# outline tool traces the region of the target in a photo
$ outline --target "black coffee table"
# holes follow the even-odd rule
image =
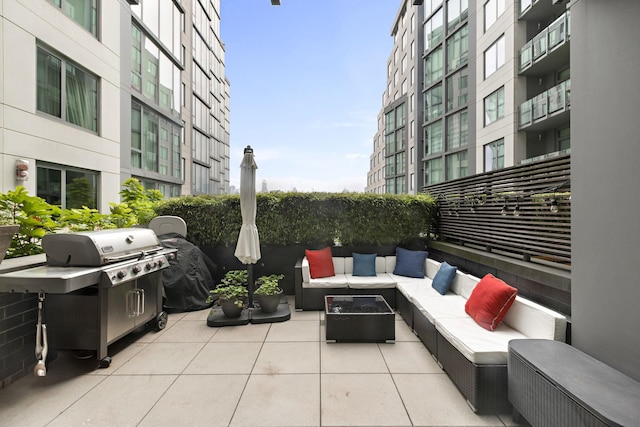
[[[393,310],[381,295],[326,295],[325,300],[325,325],[327,341],[356,342],[378,342],[395,341],[395,316]]]

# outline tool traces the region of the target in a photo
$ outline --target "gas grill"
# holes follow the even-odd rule
[[[153,230],[142,228],[125,228],[87,232],[48,234],[42,238],[42,247],[46,255],[46,265],[0,274],[0,292],[14,292],[37,293],[39,297],[39,312],[38,335],[36,339],[36,354],[41,370],[36,366],[36,375],[45,375],[44,362],[47,349],[95,350],[100,367],[109,367],[111,360],[107,353],[108,346],[119,339],[142,326],[154,321],[157,330],[164,329],[168,314],[162,310],[162,271],[176,255],[176,249],[163,248]],[[41,332],[39,324],[45,325],[44,318],[46,325]]]

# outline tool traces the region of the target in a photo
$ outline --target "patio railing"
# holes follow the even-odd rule
[[[525,165],[511,167],[426,187],[425,191],[438,198],[437,239],[510,256],[528,261],[550,264],[570,269],[571,256],[570,155],[565,155]]]

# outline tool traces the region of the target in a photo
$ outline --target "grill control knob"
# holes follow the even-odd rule
[[[141,271],[141,267],[138,265],[134,265],[132,268],[132,270],[134,274],[137,274]]]
[[[165,262],[161,259],[157,261],[157,263],[158,267],[161,267],[164,263]]]
[[[126,270],[121,270],[117,272],[116,275],[118,279],[123,279],[127,274]]]
[[[148,271],[149,271],[154,268],[154,264],[151,262],[149,262],[145,264],[145,270]]]

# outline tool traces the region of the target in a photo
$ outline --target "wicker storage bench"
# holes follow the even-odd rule
[[[640,383],[567,344],[555,341],[526,339],[509,342],[508,383],[508,395],[513,407],[515,420],[522,416],[533,426],[557,427],[576,426],[640,426]]]

